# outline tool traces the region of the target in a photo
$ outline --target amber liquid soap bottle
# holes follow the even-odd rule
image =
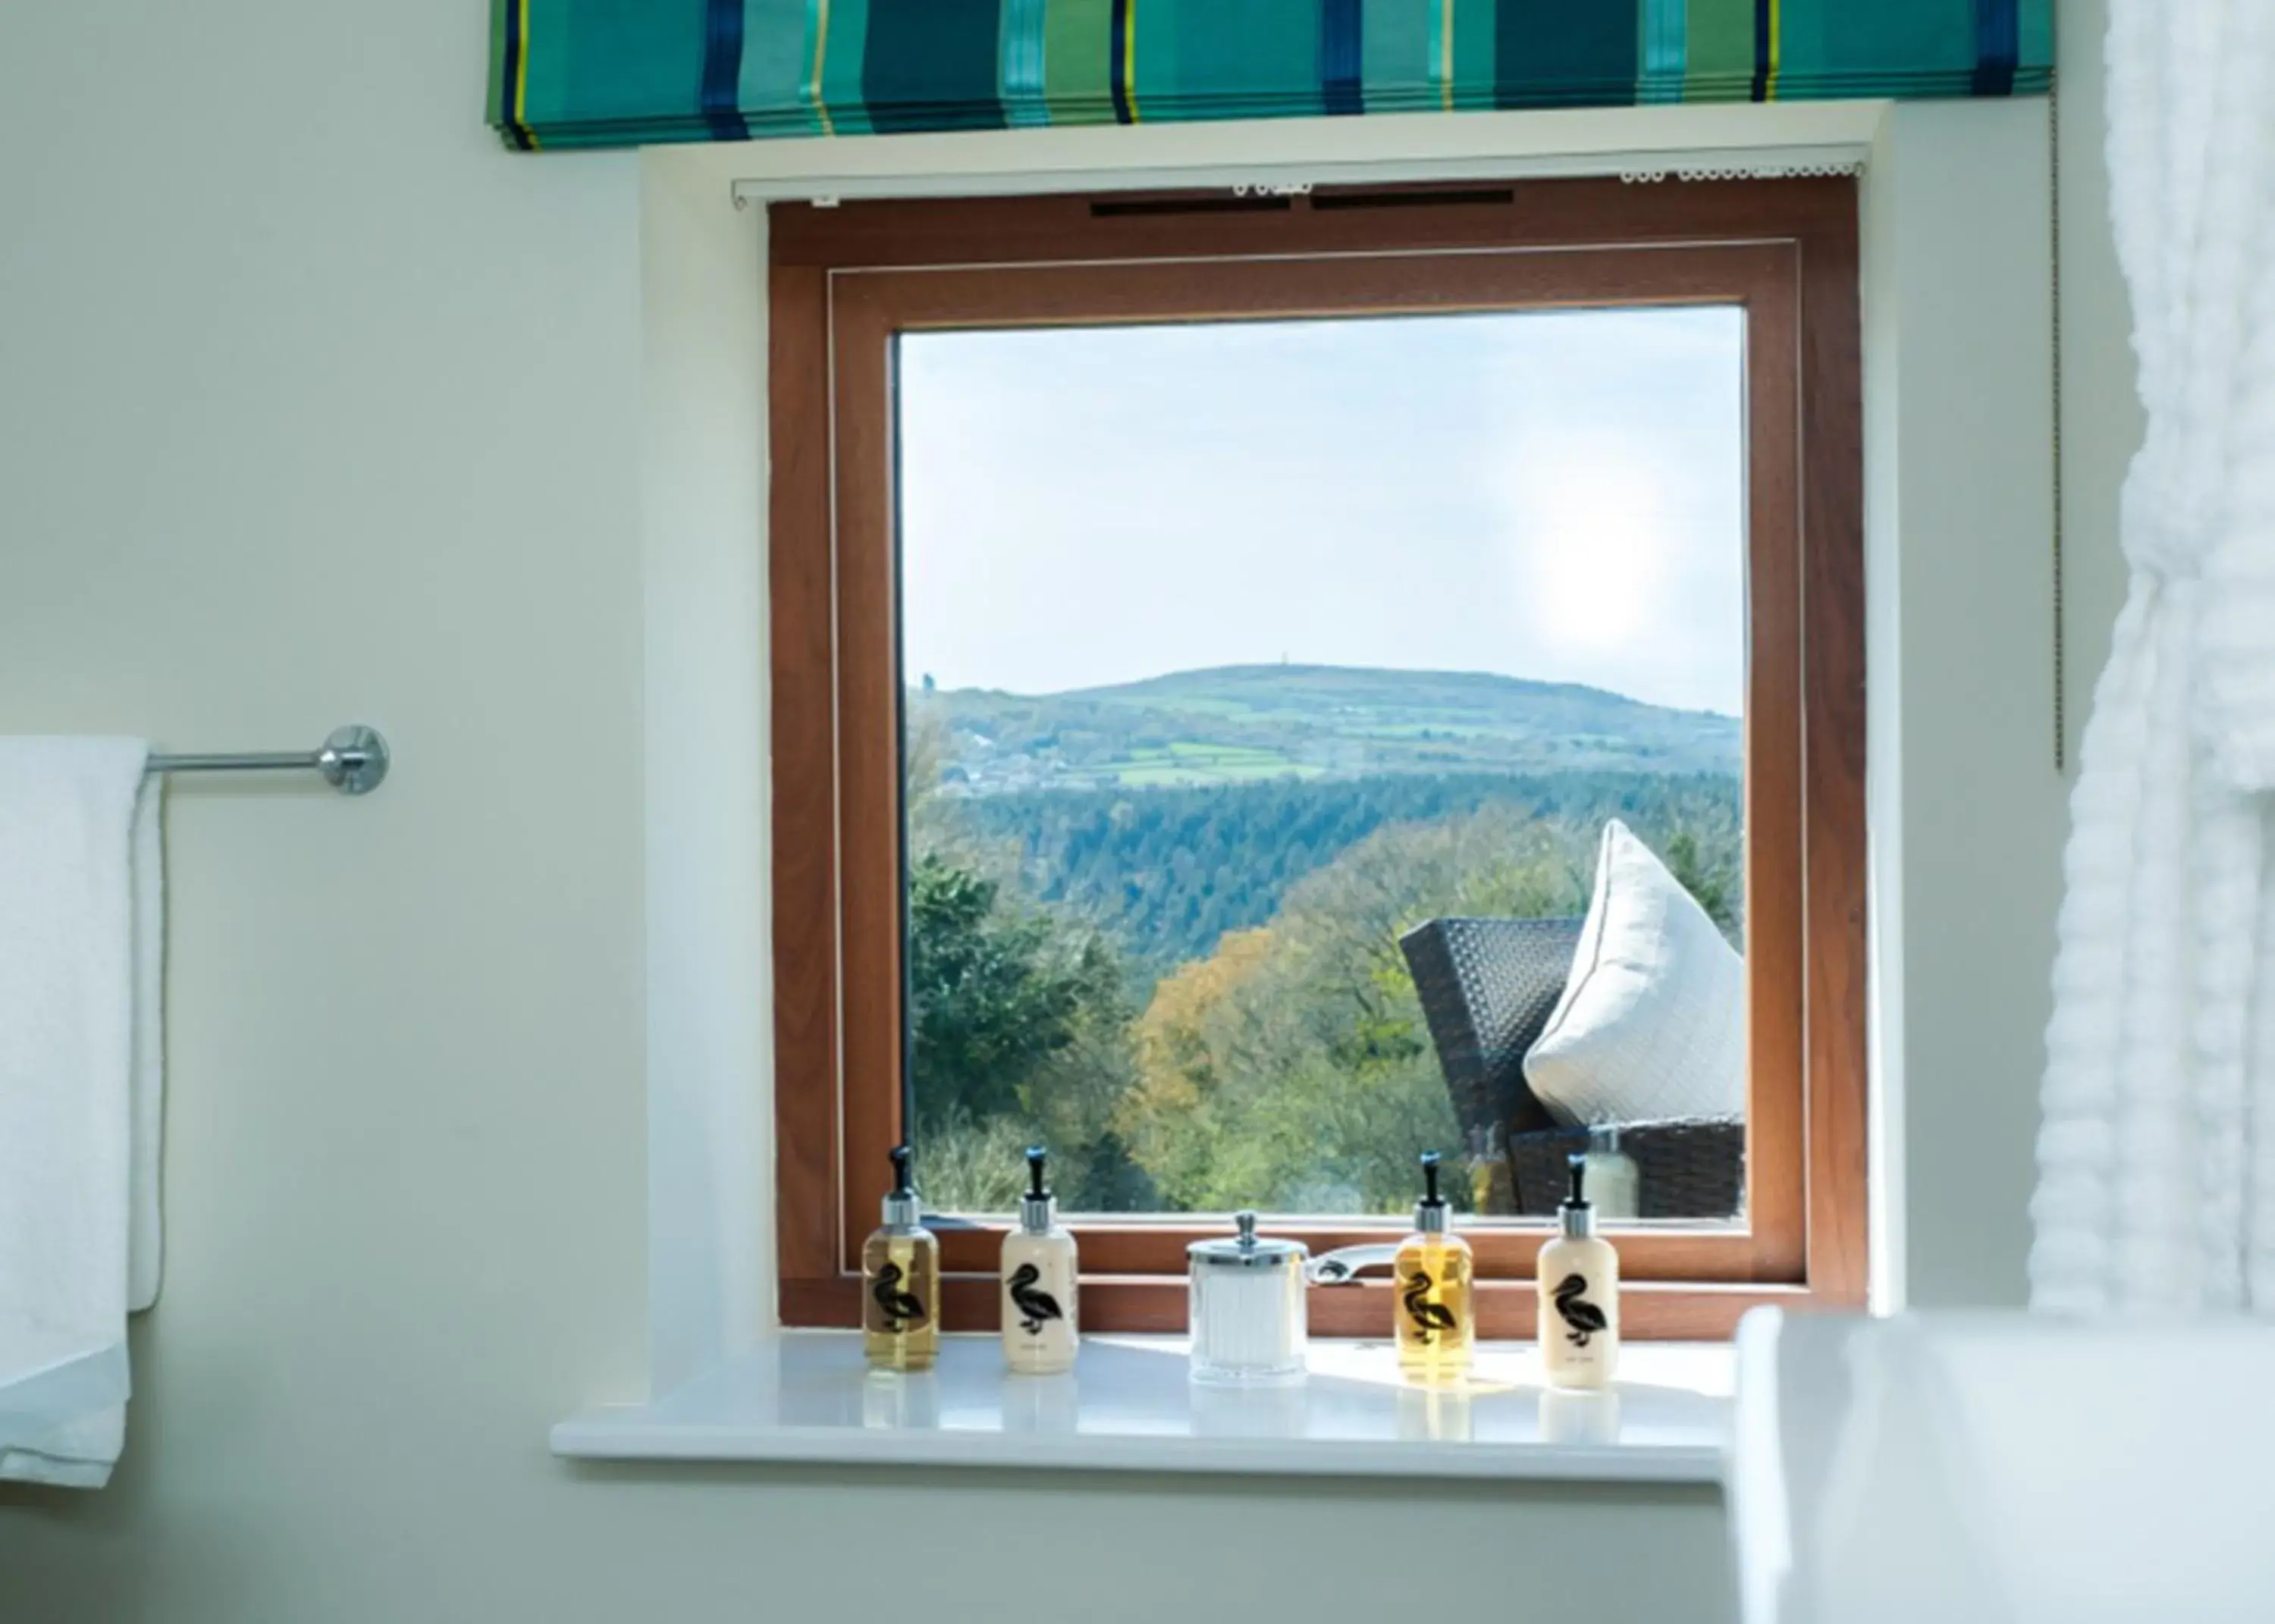
[[[1077,1348],[1077,1253],[1074,1235],[1057,1223],[1055,1202],[1046,1182],[1044,1149],[1036,1146],[1026,1151],[1030,1186],[1020,1205],[1019,1227],[1005,1237],[1001,1254],[1001,1337],[1007,1368],[1020,1374],[1053,1375],[1072,1369]]]
[[[931,1369],[938,1354],[939,1251],[937,1238],[921,1224],[918,1198],[911,1179],[911,1149],[904,1144],[890,1152],[896,1186],[883,1199],[881,1226],[867,1238],[863,1252],[863,1317],[865,1353],[870,1368],[881,1371],[918,1371]]]
[[[1610,1243],[1595,1235],[1595,1213],[1585,1196],[1586,1158],[1575,1154],[1568,1159],[1570,1193],[1559,1208],[1561,1235],[1541,1249],[1538,1260],[1538,1338],[1548,1383],[1561,1388],[1597,1389],[1608,1386],[1615,1375],[1620,1338],[1618,1256]]]
[[[1470,1244],[1451,1231],[1448,1205],[1440,1193],[1440,1157],[1432,1152],[1420,1158],[1425,1192],[1417,1207],[1416,1231],[1400,1244],[1394,1265],[1396,1341],[1402,1373],[1412,1380],[1432,1384],[1461,1381],[1470,1371],[1474,1341],[1473,1261]]]

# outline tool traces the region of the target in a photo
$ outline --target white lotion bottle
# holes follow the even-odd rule
[[[1038,1375],[1061,1374],[1073,1368],[1078,1346],[1077,1316],[1078,1268],[1076,1238],[1057,1222],[1055,1201],[1045,1181],[1045,1151],[1034,1146],[1026,1152],[1031,1186],[1020,1203],[1019,1227],[1005,1237],[1001,1257],[1001,1333],[1006,1367],[1015,1373]]]
[[[1547,1380],[1553,1387],[1598,1390],[1608,1386],[1615,1376],[1619,1347],[1619,1288],[1617,1255],[1611,1243],[1595,1235],[1595,1212],[1584,1196],[1587,1158],[1576,1154],[1567,1159],[1571,1189],[1559,1209],[1561,1235],[1543,1247],[1538,1258],[1538,1339]]]

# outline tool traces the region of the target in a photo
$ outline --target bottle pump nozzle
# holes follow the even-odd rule
[[[1022,1197],[1020,1209],[1021,1227],[1025,1233],[1038,1235],[1047,1233],[1054,1226],[1055,1216],[1055,1199],[1045,1182],[1046,1150],[1040,1145],[1030,1147],[1025,1152],[1030,1179],[1029,1190]]]
[[[1567,1236],[1579,1238],[1592,1236],[1595,1231],[1594,1212],[1584,1193],[1586,1159],[1583,1155],[1576,1153],[1567,1157],[1569,1190],[1559,1210],[1562,1233]]]
[[[1416,1225],[1417,1232],[1426,1234],[1440,1234],[1447,1231],[1448,1220],[1448,1205],[1440,1192],[1440,1156],[1435,1151],[1423,1153],[1420,1159],[1425,1187],[1425,1196],[1417,1206]]]
[[[905,1228],[917,1227],[919,1222],[919,1200],[912,1182],[912,1148],[904,1143],[894,1147],[889,1153],[895,1176],[894,1187],[884,1198],[882,1205],[883,1221],[887,1226]]]

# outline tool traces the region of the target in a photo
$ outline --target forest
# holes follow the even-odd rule
[[[1026,789],[995,795],[943,793],[946,734],[936,729],[911,735],[910,1008],[916,1134],[926,1204],[936,1210],[1002,1212],[1016,1205],[1024,1144],[1048,1144],[1064,1205],[1084,1212],[1222,1211],[1242,1205],[1322,1213],[1396,1212],[1411,1205],[1415,1155],[1436,1148],[1455,1163],[1484,1147],[1462,1146],[1397,937],[1440,915],[1555,917],[1585,912],[1601,824],[1617,815],[1659,854],[1735,940],[1742,934],[1741,800],[1735,772],[1407,773],[1130,788]]]
[[[960,823],[967,845],[1017,850],[1017,888],[1035,901],[1097,925],[1140,965],[1160,971],[1211,953],[1223,933],[1267,925],[1292,886],[1387,826],[1444,823],[1495,807],[1522,821],[1599,829],[1606,819],[1693,830],[1701,840],[1737,814],[1734,775],[1588,772],[1528,777],[1470,772],[1119,790],[1027,791],[954,801],[947,815]]]

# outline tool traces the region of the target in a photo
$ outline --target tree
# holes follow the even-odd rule
[[[1170,1206],[1203,1209],[1255,1205],[1296,1211],[1375,1212],[1401,1210],[1413,1199],[1416,1155],[1425,1150],[1489,1155],[1491,1147],[1463,1145],[1397,938],[1414,925],[1440,914],[1486,913],[1530,918],[1580,911],[1586,905],[1590,831],[1571,822],[1546,822],[1502,806],[1459,818],[1383,827],[1295,886],[1269,928],[1228,933],[1214,955],[1166,976],[1136,1028],[1138,1082],[1123,1098],[1115,1123]]]
[[[1742,854],[1735,827],[1716,831],[1685,823],[1666,836],[1662,858],[1670,872],[1735,945],[1742,950]]]
[[[920,1113],[961,1112],[974,1118],[997,1115],[1023,1107],[1021,1087],[1042,1062],[1073,1046],[1086,1008],[1115,997],[1119,977],[1111,952],[1093,933],[1060,933],[1045,915],[1000,906],[997,882],[929,853],[914,865],[909,884],[909,993],[915,1051],[915,1090]]]
[[[1100,933],[1006,898],[997,881],[934,851],[920,857],[911,869],[909,899],[909,1002],[916,1130],[928,1198],[950,1210],[1002,1211],[1013,1205],[1024,1179],[1020,1147],[1037,1141],[1053,1145],[1060,1190],[1069,1204],[1096,1210],[1124,1210],[1153,1205],[1154,1193],[1111,1129],[1113,1107],[1131,1080],[1122,965]]]

